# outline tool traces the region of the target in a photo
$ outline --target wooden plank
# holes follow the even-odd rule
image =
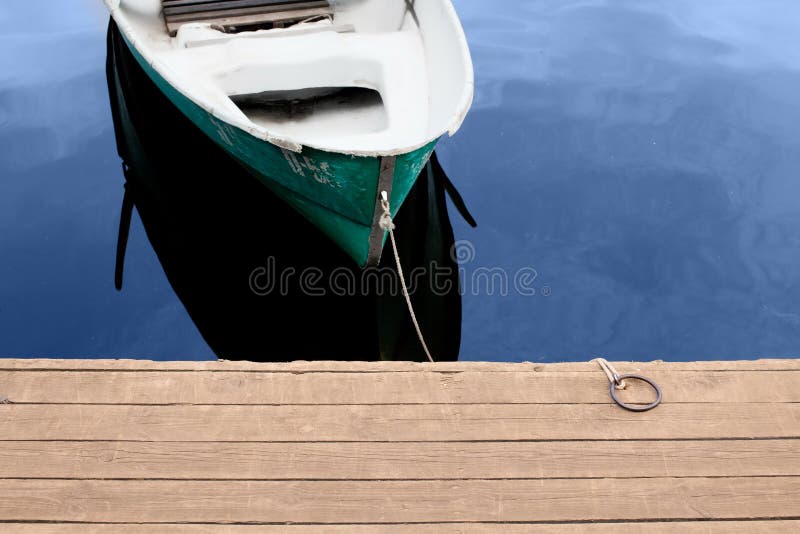
[[[178,525],[158,524],[159,534],[406,534],[410,532],[417,534],[488,534],[496,533],[511,534],[700,534],[784,534],[800,531],[800,521],[714,521],[647,523],[553,524],[510,524],[464,523],[397,525],[214,525]],[[154,525],[120,524],[35,524],[11,523],[3,525],[8,531],[18,534],[154,534]]]
[[[267,363],[216,361],[199,362],[193,361],[156,362],[148,360],[123,360],[41,359],[0,359],[0,370],[106,370],[159,372],[164,371],[210,371],[291,372],[295,373],[316,372],[425,372],[458,373],[471,371],[494,372],[584,372],[597,373],[599,368],[596,363],[586,362],[547,364],[537,363],[497,363],[483,362],[427,363],[397,362],[319,362]],[[800,359],[786,360],[721,361],[711,362],[667,363],[659,361],[646,363],[630,362],[612,362],[620,372],[652,372],[658,370],[668,370],[673,372],[692,371],[800,371]]]
[[[455,374],[422,372],[416,373],[251,373],[234,371],[218,372],[158,372],[136,373],[120,371],[52,372],[26,371],[0,371],[0,395],[19,403],[153,404],[362,404],[565,403],[609,403],[608,381],[600,370],[595,373],[568,372],[558,373],[469,371]],[[675,373],[659,369],[647,375],[660,385],[668,403],[703,402],[800,402],[800,371],[768,371],[755,373],[748,371],[695,371]],[[619,395],[626,402],[650,402],[655,394],[643,382],[629,381],[629,389]]]
[[[568,440],[784,438],[800,438],[800,403],[663,404],[656,410],[642,414],[633,414],[611,405],[532,404],[528,405],[398,405],[376,406],[359,405],[339,406],[146,406],[118,405],[0,405],[0,423],[3,429],[2,440],[124,440],[147,441],[310,441],[379,441]]]
[[[289,480],[487,479],[552,478],[605,478],[731,476],[800,476],[800,440],[731,440],[725,441],[562,442],[419,443],[190,443],[85,442],[0,442],[0,478],[152,479]]]
[[[0,521],[62,521],[126,522],[267,523],[396,523],[453,521],[470,522],[654,520],[800,518],[800,477],[743,478],[551,480],[519,481],[286,482],[194,481],[97,481],[0,479]]]

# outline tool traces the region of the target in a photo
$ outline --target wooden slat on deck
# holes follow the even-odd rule
[[[419,441],[588,440],[600,439],[613,440],[767,438],[800,438],[800,403],[722,403],[716,404],[665,404],[657,411],[631,417],[614,406],[589,404],[529,404],[397,405],[318,405],[245,406],[235,405],[158,406],[120,405],[8,405],[0,409],[0,421],[4,434],[22,440],[80,440],[266,442]]]
[[[0,371],[2,394],[18,403],[99,404],[200,404],[205,403],[239,405],[264,404],[318,405],[323,404],[552,404],[575,403],[608,404],[608,390],[596,387],[598,376],[594,373],[568,371],[558,373],[465,371],[457,373],[343,373],[309,372],[299,376],[288,373],[269,373],[181,371],[146,373],[99,371],[66,372]],[[800,402],[800,371],[763,371],[756,375],[750,371],[698,371],[674,372],[655,370],[647,374],[668,392],[670,403],[722,403],[734,401],[741,403]],[[641,382],[630,381],[630,389],[619,394],[625,401],[650,403],[654,392]],[[705,395],[698,399],[697,391],[703,391]]]
[[[321,362],[281,364],[102,361],[0,360],[0,395],[13,403],[0,405],[0,524],[2,532],[43,533],[280,533],[510,532],[546,534],[788,532],[800,529],[800,363],[793,361],[616,364],[620,372],[642,372],[661,383],[665,404],[651,413],[626,413],[609,402],[607,380],[595,364],[352,364]],[[623,394],[633,402],[647,402],[650,392],[637,386]]]
[[[722,519],[800,517],[800,477],[733,477],[722,479],[701,478],[667,479],[590,479],[419,481],[162,481],[0,480],[0,516],[17,521],[78,521],[174,523],[189,522],[277,523],[294,522],[319,523],[362,523],[473,522],[521,522],[586,520],[590,521],[717,518]]]
[[[153,479],[304,480],[346,480],[461,479],[695,477],[744,476],[800,476],[800,447],[795,439],[771,440],[625,441],[466,442],[352,443],[264,443],[118,442],[12,441],[0,442],[0,478]]]

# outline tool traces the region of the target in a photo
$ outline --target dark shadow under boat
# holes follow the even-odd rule
[[[378,269],[363,271],[344,252],[207,138],[164,96],[137,64],[112,21],[108,33],[107,75],[118,150],[123,162],[126,180],[117,256],[116,285],[121,289],[128,228],[134,207],[171,285],[209,346],[221,359],[261,361],[326,360],[426,360],[403,300],[389,246]],[[454,238],[446,207],[446,191],[453,190],[434,154],[396,219],[399,250],[408,278],[413,279],[412,297],[420,323],[434,357],[440,361],[458,360],[461,333],[461,302],[457,266],[451,256]]]

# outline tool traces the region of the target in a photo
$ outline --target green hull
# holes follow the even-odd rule
[[[256,137],[213,116],[174,88],[125,40],[137,61],[162,92],[201,130],[272,190],[334,241],[361,266],[365,266],[374,254],[370,249],[370,238],[376,223],[375,215],[381,159],[377,157],[358,157],[304,147],[301,153],[288,151]],[[391,205],[394,216],[402,204],[436,145],[435,141],[415,151],[397,156],[391,188]],[[379,246],[386,241],[384,234]]]

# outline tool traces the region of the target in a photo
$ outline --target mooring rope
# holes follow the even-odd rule
[[[383,209],[383,214],[380,219],[379,225],[384,231],[388,231],[403,293],[416,333],[423,349],[427,357],[431,363],[436,363],[428,348],[417,319],[405,280],[399,254],[394,235],[395,226],[391,215],[389,198],[386,191],[381,191],[381,205]]]
[[[628,374],[620,375],[612,365],[605,358],[598,358],[592,361],[597,362],[608,378],[610,386],[610,395],[613,401],[620,407],[633,412],[645,412],[653,409],[660,405],[662,401],[662,393],[660,387],[652,380],[646,377],[636,374]],[[639,404],[635,405],[626,403],[619,399],[617,395],[617,390],[624,390],[627,386],[624,379],[644,382],[650,386],[656,394],[656,398],[652,403],[644,405]]]
[[[601,358],[594,359],[600,366],[608,378],[609,382],[613,384],[616,389],[620,390],[624,390],[627,386],[624,381],[625,380],[620,380],[620,376],[615,369],[605,358]]]

